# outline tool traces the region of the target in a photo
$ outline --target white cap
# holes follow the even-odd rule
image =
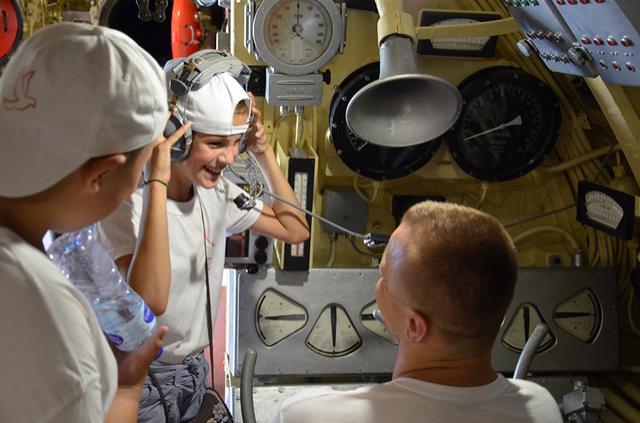
[[[225,136],[245,133],[249,129],[248,118],[246,124],[240,125],[233,125],[234,112],[238,103],[245,101],[250,115],[251,107],[251,102],[248,95],[232,74],[226,72],[214,76],[197,91],[189,91],[185,96],[179,97],[176,106],[181,117],[191,122],[193,131],[211,135],[218,135]],[[173,59],[166,63],[164,69],[166,74],[187,58]],[[173,94],[169,92],[169,99]]]
[[[0,129],[0,197],[23,197],[43,191],[74,171],[90,158],[131,151],[149,144],[162,133],[167,120],[168,112],[163,72],[154,59],[125,34],[109,28],[75,23],[62,23],[42,28],[24,42],[10,60],[0,80]]]

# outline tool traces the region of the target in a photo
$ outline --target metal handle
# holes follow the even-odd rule
[[[256,423],[255,413],[253,401],[253,381],[255,366],[257,355],[256,351],[252,349],[248,349],[245,353],[242,368],[240,392],[240,399],[242,419],[244,423]]]
[[[539,323],[535,328],[526,343],[520,355],[514,372],[513,379],[525,379],[532,361],[541,342],[549,331],[549,327],[543,323]]]

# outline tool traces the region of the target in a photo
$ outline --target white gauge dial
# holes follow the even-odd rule
[[[343,307],[337,304],[330,304],[324,308],[320,314],[306,340],[306,344],[310,349],[319,354],[329,357],[338,357],[346,355],[358,349],[361,345],[362,341],[347,313]]]
[[[361,322],[364,327],[372,332],[378,336],[395,345],[398,345],[397,341],[393,338],[384,325],[374,318],[373,310],[378,308],[377,303],[374,301],[363,308],[360,315]]]
[[[470,51],[480,51],[489,42],[490,37],[475,37],[453,38],[443,38],[430,40],[434,49],[441,50]],[[429,26],[452,25],[456,25],[478,23],[478,20],[466,18],[452,18],[436,22]]]
[[[302,306],[274,290],[268,289],[262,295],[257,303],[256,310],[256,328],[260,338],[266,346],[272,346],[280,342],[303,328],[307,322],[307,312]]]
[[[581,341],[587,343],[591,343],[596,337],[599,330],[601,318],[601,312],[598,301],[594,293],[589,289],[583,289],[560,303],[556,307],[553,312],[553,319],[556,324],[567,332]]]
[[[266,15],[263,35],[268,49],[279,60],[288,65],[305,65],[313,62],[322,56],[329,47],[332,37],[332,23],[328,11],[316,0],[284,0],[277,3]]]
[[[520,353],[523,349],[525,344],[538,324],[545,323],[537,308],[532,303],[524,303],[518,307],[504,332],[502,342],[507,348]],[[538,353],[546,350],[553,346],[555,339],[552,333],[548,332],[539,345],[537,351]]]
[[[616,229],[620,223],[624,215],[623,208],[612,197],[601,191],[592,190],[586,193],[585,198],[586,214],[588,218],[612,229]]]

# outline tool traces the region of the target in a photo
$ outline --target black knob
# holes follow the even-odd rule
[[[266,263],[268,256],[267,258],[267,253],[263,250],[259,250],[261,251],[257,251],[254,255],[254,260],[256,263],[261,265]]]
[[[266,236],[261,235],[257,237],[254,244],[256,248],[260,250],[264,250],[268,247],[269,243],[269,242]]]

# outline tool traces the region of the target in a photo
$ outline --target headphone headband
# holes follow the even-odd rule
[[[251,69],[237,58],[227,53],[211,49],[205,49],[197,52],[191,55],[184,61],[168,72],[168,76],[170,80],[169,88],[175,96],[181,96],[185,95],[190,91],[197,91],[214,77],[219,74],[227,72],[232,74],[237,81],[244,87],[247,85],[251,74]]]

